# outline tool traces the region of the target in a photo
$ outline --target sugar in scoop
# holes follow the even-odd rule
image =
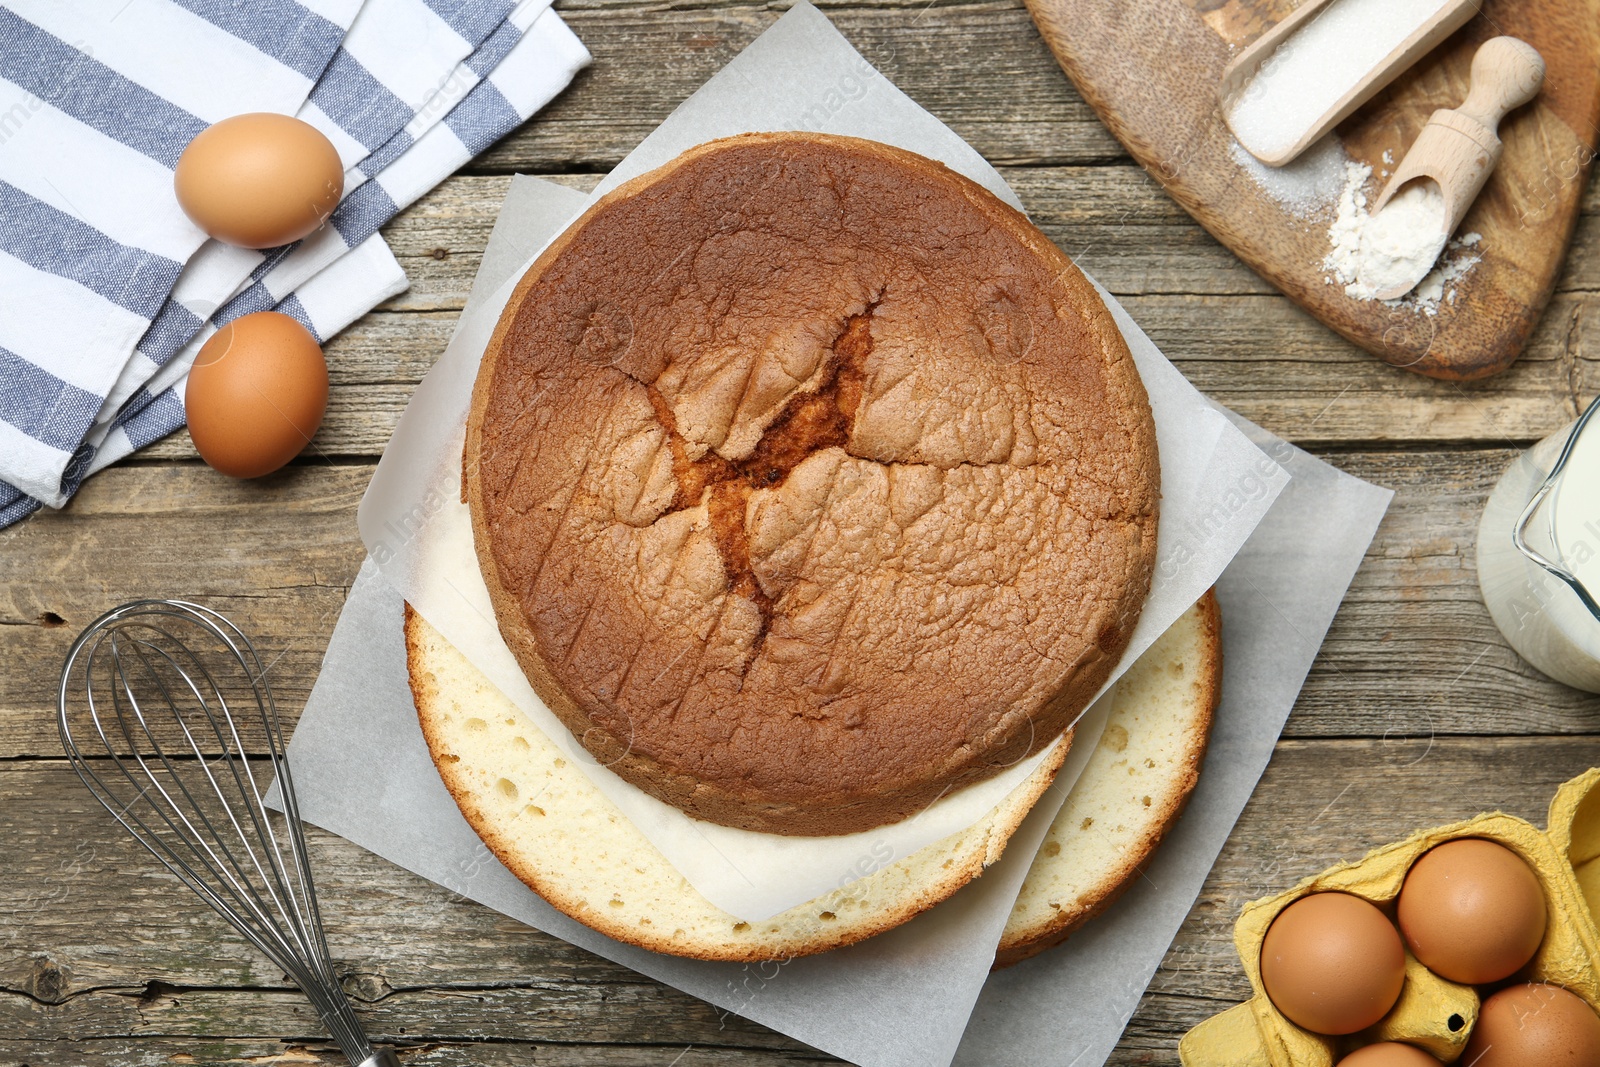
[[[1477,4],[1461,0],[1310,0],[1237,58],[1224,74],[1220,91],[1224,116],[1242,145],[1255,157],[1276,167],[1288,162],[1477,12]]]

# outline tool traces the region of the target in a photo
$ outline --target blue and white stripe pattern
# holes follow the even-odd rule
[[[544,0],[220,0],[103,0],[0,0],[0,255],[0,480],[0,526],[70,497],[86,475],[183,425],[182,384],[193,355],[214,327],[247,312],[275,307],[304,319],[324,337],[390,295],[389,252],[375,232],[388,219],[544,105],[589,61],[588,53]],[[210,243],[181,214],[171,194],[171,166],[194,133],[224,116],[251,110],[294,112],[329,133],[347,166],[346,197],[325,228],[298,245],[263,253]],[[186,72],[177,60],[200,44],[221,49],[227,54]]]
[[[367,152],[361,142],[388,139],[414,117],[432,107],[439,86],[450,81],[454,72],[514,11],[513,0],[368,0],[297,116],[321,129],[337,147],[347,168],[365,159]],[[141,342],[112,389],[102,419],[113,416],[236,290],[262,271],[275,255],[208,242],[187,267],[157,324]],[[549,0],[537,0],[542,10]]]
[[[358,12],[361,0],[322,0],[307,7],[292,0],[269,0],[260,6],[275,13],[281,34],[270,55],[206,18],[207,4],[144,0],[125,12],[126,0],[83,0],[67,5],[44,0],[13,0],[0,10],[0,288],[0,347],[12,355],[6,366],[29,369],[0,379],[7,410],[26,409],[27,418],[0,420],[0,478],[48,502],[61,502],[60,482],[82,433],[84,412],[92,405],[91,425],[140,338],[160,311],[186,263],[206,238],[181,212],[172,193],[172,167],[189,140],[211,122],[243,110],[295,111],[303,104]]]
[[[170,328],[150,331],[111,392],[108,408],[114,413],[169,360],[210,316],[227,300],[263,277],[293,247],[261,253],[231,248],[210,241],[190,263],[162,315]],[[461,73],[485,50],[496,49],[508,29],[520,39],[549,5],[549,0],[522,0],[485,43],[450,70],[432,72],[436,88],[463,84]],[[282,276],[274,287],[276,295],[264,303],[261,291],[246,300],[254,306],[234,305],[233,316],[266,308],[356,242],[326,241],[314,265],[306,256],[292,281]],[[439,88],[417,96],[417,112],[406,125],[388,129],[389,143],[410,141],[409,134],[420,121],[437,121],[447,89]],[[396,0],[369,0],[340,54],[346,54],[350,47],[370,56],[375,46],[360,44],[363,37],[370,38],[368,14],[374,2],[392,9]],[[347,155],[346,195],[364,181],[373,161],[361,150]],[[331,97],[320,84],[299,116],[326,129],[326,120],[315,105],[319,98],[328,103]],[[553,15],[552,35],[563,40],[576,40]],[[336,57],[330,66],[353,62]],[[380,128],[369,125],[364,130],[371,136]],[[354,114],[353,108],[339,107],[334,109]],[[419,6],[423,0],[401,0]],[[323,236],[318,234],[309,240],[314,244]],[[390,49],[402,47],[392,39]],[[588,54],[577,47],[586,62]]]
[[[402,269],[382,238],[375,235],[278,304],[275,308],[299,320],[321,343],[381,302],[405,289],[408,281]],[[70,463],[66,475],[70,496],[85,477],[182,427],[185,421],[183,395],[186,379],[180,379],[175,385],[124,408],[94,445],[85,444]],[[0,528],[27,516],[41,506],[37,500],[14,491],[0,494]]]
[[[375,232],[394,215],[541,108],[587,60],[587,51],[554,12],[542,9],[486,78],[479,79],[465,71],[457,82],[464,87],[451,109],[430,122],[425,115],[398,133],[365,163],[347,172],[345,197],[325,228],[254,272],[252,283],[226,304],[237,314],[267,306]],[[389,161],[369,179],[367,169],[381,156]]]

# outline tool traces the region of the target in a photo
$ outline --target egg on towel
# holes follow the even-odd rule
[[[214,239],[253,250],[276,247],[302,239],[319,228],[338,205],[344,186],[343,168],[334,146],[319,130],[298,118],[272,113],[249,113],[222,120],[197,135],[180,156],[175,171],[175,192],[180,205],[192,221]]]

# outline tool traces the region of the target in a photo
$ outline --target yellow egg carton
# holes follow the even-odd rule
[[[1284,893],[1247,904],[1235,925],[1235,944],[1253,990],[1251,999],[1203,1022],[1185,1035],[1178,1048],[1184,1067],[1328,1067],[1357,1047],[1380,1041],[1403,1041],[1422,1047],[1447,1064],[1460,1059],[1479,1014],[1479,997],[1474,988],[1445,980],[1426,969],[1407,951],[1405,984],[1396,1006],[1372,1028],[1348,1037],[1328,1037],[1301,1028],[1279,1013],[1263,989],[1259,960],[1263,940],[1276,915],[1293,902],[1313,892],[1340,891],[1368,900],[1394,919],[1396,900],[1411,865],[1432,847],[1457,838],[1485,838],[1517,852],[1535,870],[1546,894],[1548,921],[1545,937],[1533,960],[1515,977],[1563,986],[1600,1010],[1600,843],[1600,767],[1563,784],[1550,805],[1547,832],[1504,813],[1486,814],[1457,824],[1419,832],[1403,841],[1376,849],[1357,862],[1340,864],[1305,880]]]

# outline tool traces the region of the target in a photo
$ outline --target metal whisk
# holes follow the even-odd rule
[[[113,609],[90,625],[71,646],[61,676],[58,710],[62,741],[79,777],[107,810],[171,871],[212,906],[302,988],[350,1063],[366,1067],[399,1067],[392,1051],[373,1050],[334,973],[325,939],[276,711],[260,658],[246,636],[225,617],[205,607],[180,601],[141,600]],[[286,819],[268,812],[262,800],[276,774]]]

